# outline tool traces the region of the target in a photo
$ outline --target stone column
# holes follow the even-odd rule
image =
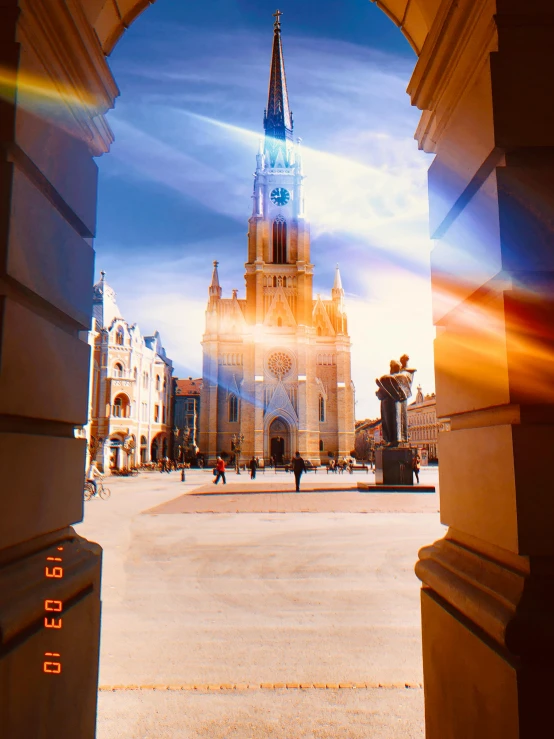
[[[0,460],[2,499],[0,522],[0,658],[0,732],[7,737],[94,737],[99,648],[101,548],[77,536],[71,526],[82,519],[86,441],[75,437],[75,428],[86,425],[90,348],[78,335],[91,328],[97,169],[92,157],[108,150],[112,136],[102,114],[113,105],[117,91],[95,33],[76,4],[50,0],[0,0],[0,67],[7,76],[0,101]]]
[[[551,458],[554,443],[554,53],[551,37],[554,26],[554,10],[550,0],[478,2],[462,0],[442,8],[428,37],[409,88],[413,103],[426,110],[417,133],[421,146],[438,154],[430,170],[431,233],[436,242],[432,258],[435,321],[439,329],[435,347],[437,412],[446,431],[439,435],[441,520],[450,527],[446,538],[421,551],[416,571],[422,582],[423,652],[427,739],[531,739],[551,733],[551,696],[554,689],[554,487]]]

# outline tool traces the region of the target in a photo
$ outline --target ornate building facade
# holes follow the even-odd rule
[[[437,420],[436,409],[436,397],[435,393],[423,395],[421,386],[418,386],[417,393],[415,401],[408,406],[408,418],[409,436],[411,445],[426,451],[429,459],[434,460],[438,460],[438,440],[439,424]]]
[[[117,469],[157,460],[169,453],[171,418],[172,361],[167,358],[158,333],[143,338],[137,325],[130,325],[122,317],[116,302],[115,291],[105,282],[105,272],[100,280],[94,287],[93,302],[93,362],[90,393],[90,446],[97,449],[95,456],[101,470]]]
[[[188,442],[190,447],[198,448],[198,439],[200,415],[200,406],[202,386],[202,378],[191,378],[185,379],[173,378],[173,423],[176,429],[188,429],[190,433]]]
[[[200,431],[200,451],[211,460],[219,453],[232,451],[234,436],[244,436],[242,456],[275,457],[278,462],[288,459],[298,450],[305,459],[317,463],[328,460],[328,452],[341,456],[349,455],[354,445],[354,388],[351,378],[351,348],[344,303],[344,293],[338,266],[330,300],[313,295],[314,266],[311,261],[309,224],[305,212],[302,161],[298,142],[293,142],[293,122],[288,100],[279,17],[276,13],[267,110],[264,117],[265,140],[258,153],[254,178],[253,211],[249,221],[247,261],[245,265],[246,297],[240,300],[235,289],[231,298],[223,298],[219,282],[218,263],[214,262],[203,341],[203,384]]]

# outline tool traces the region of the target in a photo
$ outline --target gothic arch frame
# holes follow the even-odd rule
[[[264,416],[264,433],[263,437],[264,441],[263,447],[264,451],[264,458],[269,459],[271,455],[270,450],[271,439],[270,437],[272,424],[277,420],[283,421],[288,426],[288,438],[285,443],[285,454],[289,453],[291,459],[298,446],[298,422],[284,409],[279,409]]]

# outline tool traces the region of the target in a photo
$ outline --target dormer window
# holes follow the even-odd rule
[[[123,346],[124,344],[124,337],[125,339],[124,329],[120,326],[116,329],[116,333],[115,340],[117,345]]]

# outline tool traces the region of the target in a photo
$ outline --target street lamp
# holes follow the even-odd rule
[[[233,434],[232,440],[233,444],[233,449],[235,453],[235,464],[236,474],[240,474],[240,455],[243,443],[244,443],[244,434]]]

